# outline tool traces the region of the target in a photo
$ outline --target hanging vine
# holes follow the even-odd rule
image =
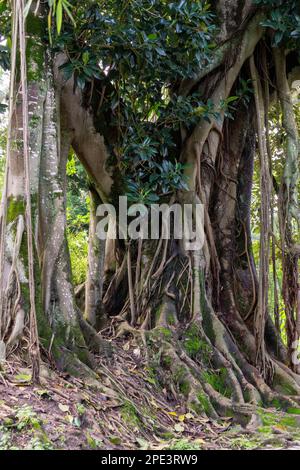
[[[299,170],[299,151],[300,151],[298,130],[296,122],[286,68],[286,57],[284,49],[276,48],[273,49],[276,72],[276,79],[278,96],[282,112],[282,125],[286,135],[286,142],[285,161],[279,193],[279,207],[280,229],[282,252],[283,278],[282,292],[285,305],[286,327],[291,366],[292,364],[292,356],[294,352],[298,350],[300,331],[300,315],[298,302],[300,285],[299,284],[299,263],[300,251],[295,239],[295,233],[299,233],[300,224],[298,196]],[[298,370],[298,365],[294,365],[293,368]]]
[[[22,333],[26,322],[26,314],[22,305],[20,283],[17,262],[20,252],[22,240],[26,236],[27,243],[28,265],[26,266],[28,274],[29,298],[30,309],[29,314],[29,353],[32,365],[32,382],[39,382],[40,357],[36,315],[35,279],[34,274],[34,250],[31,205],[30,182],[30,158],[29,139],[28,103],[26,52],[26,36],[25,27],[24,0],[14,0],[12,6],[13,16],[12,20],[13,28],[12,43],[9,112],[6,169],[5,184],[2,203],[1,226],[1,259],[0,264],[2,276],[2,284],[0,289],[1,323],[1,338],[3,345],[6,337],[6,348],[13,345]],[[23,215],[19,214],[13,250],[13,257],[6,283],[4,285],[5,249],[5,241],[7,226],[7,187],[8,175],[11,162],[11,152],[14,144],[12,134],[13,116],[16,111],[16,101],[19,94],[22,94],[22,145],[24,168],[24,187],[25,221]],[[19,51],[20,65],[20,77],[16,76],[17,51]],[[15,321],[12,327],[12,320]]]

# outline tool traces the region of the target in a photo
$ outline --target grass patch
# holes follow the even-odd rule
[[[180,439],[170,444],[169,450],[201,450],[201,448],[200,444],[195,441],[190,441],[186,439]]]

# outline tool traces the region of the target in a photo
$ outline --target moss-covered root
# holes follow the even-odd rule
[[[113,353],[112,344],[108,341],[103,339],[96,331],[82,316],[80,310],[76,309],[79,325],[85,341],[89,350],[97,354],[103,355],[107,358],[111,357]]]
[[[261,422],[257,418],[257,407],[254,405],[234,402],[230,397],[226,397],[216,390],[214,386],[207,381],[207,375],[199,368],[190,369],[184,361],[177,354],[174,348],[169,346],[162,350],[162,363],[164,367],[168,367],[176,389],[178,393],[184,396],[187,408],[198,414],[204,415],[216,419],[220,417],[233,417],[235,421],[244,426],[254,422]]]
[[[230,396],[233,401],[237,403],[242,403],[259,404],[262,399],[260,394],[255,386],[247,380],[239,364],[237,363],[227,347],[225,340],[224,335],[220,335],[218,342],[219,346],[222,342],[223,348],[217,348],[210,340],[202,328],[196,321],[189,325],[184,334],[183,349],[181,356],[184,361],[191,369],[195,368],[195,362],[200,364],[205,368],[202,374],[204,381],[212,385],[214,389],[226,397]],[[214,338],[218,334],[214,332]],[[223,328],[223,332],[227,331]]]
[[[291,377],[287,374],[282,375],[282,368],[277,371],[274,377],[280,377],[281,388],[286,383],[287,390],[272,390],[260,376],[258,371],[248,363],[228,334],[227,330],[218,319],[211,325],[215,346],[203,330],[201,325],[194,321],[188,325],[184,332],[179,332],[169,320],[169,316],[160,309],[156,316],[158,323],[156,327],[149,331],[134,328],[125,322],[121,322],[121,334],[132,334],[137,340],[146,337],[146,359],[151,361],[154,356],[160,357],[159,367],[164,369],[161,375],[163,384],[168,387],[171,393],[177,398],[181,397],[187,407],[199,413],[215,418],[219,416],[233,416],[240,423],[245,425],[251,422],[258,422],[256,410],[259,406],[272,406],[276,404],[283,410],[290,408],[297,408],[295,396],[290,397],[296,391],[288,388]]]
[[[185,398],[187,408],[191,409],[197,413],[204,414],[213,418],[217,418],[218,414],[211,403],[209,396],[206,393],[199,380],[196,379],[184,362],[180,359],[175,350],[170,344],[166,343],[161,350],[161,364],[170,371],[170,375],[172,379],[175,390],[178,394],[182,394]],[[168,386],[171,386],[170,382]]]
[[[215,354],[222,362],[226,361],[238,380],[242,388],[245,401],[259,404],[262,403],[266,406],[270,406],[275,398],[281,395],[283,406],[289,402],[291,407],[297,400],[300,393],[299,382],[299,378],[283,364],[278,362],[268,355],[268,359],[273,364],[274,374],[273,382],[268,385],[262,377],[256,367],[252,366],[249,351],[244,351],[239,348],[235,340],[220,320],[206,298],[205,307],[203,310],[203,327],[208,340],[213,347]],[[250,339],[252,334],[248,332]],[[252,398],[246,397],[250,394]]]
[[[167,386],[178,395],[183,395],[187,407],[197,412],[214,418],[222,416],[231,416],[243,425],[258,423],[257,410],[259,406],[272,406],[276,404],[283,410],[290,408],[297,408],[296,401],[291,397],[272,391],[267,385],[263,387],[258,378],[254,383],[249,382],[228,351],[227,358],[217,349],[213,346],[203,332],[195,324],[191,324],[180,342],[174,335],[169,327],[157,327],[149,334],[154,338],[156,347],[160,347],[161,366],[169,371],[168,378],[169,382]],[[257,382],[259,387],[254,387]]]

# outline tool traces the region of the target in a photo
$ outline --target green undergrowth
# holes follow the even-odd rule
[[[53,449],[52,442],[48,439],[47,435],[43,429],[43,423],[31,406],[27,405],[23,405],[15,410],[15,412],[10,416],[3,419],[0,426],[0,450],[18,450],[18,447],[14,445],[14,435],[18,434],[22,434],[22,439],[26,441],[25,448],[36,450],[49,450]]]
[[[294,408],[289,410],[289,412],[283,413],[278,410],[274,411],[265,410],[261,408],[257,411],[261,421],[261,426],[258,427],[258,432],[265,433],[271,433],[275,430],[283,431],[290,432],[288,431],[298,432],[299,429],[299,436],[300,434],[300,419],[296,415],[300,414],[300,410]]]
[[[146,380],[147,375],[159,382],[160,369],[153,364],[147,371],[141,370],[144,382],[137,382],[140,388],[145,387],[150,393],[145,401],[130,394],[130,387],[126,397],[122,395],[122,399],[108,398],[113,406],[107,408],[104,401],[107,422],[119,422],[119,428],[103,425],[103,420],[94,410],[103,408],[101,401],[92,388],[84,387],[75,401],[71,390],[74,385],[65,381],[59,384],[66,397],[64,401],[60,395],[56,396],[57,386],[48,388],[45,382],[42,388],[33,388],[30,384],[30,374],[23,370],[13,377],[19,387],[25,387],[31,404],[16,405],[12,400],[6,401],[4,396],[0,403],[6,416],[0,421],[0,450],[23,449],[49,450],[67,448],[100,449],[110,448],[123,449],[165,449],[172,450],[245,449],[284,448],[290,446],[300,447],[300,417],[298,408],[290,408],[288,413],[275,408],[258,408],[256,412],[258,420],[255,425],[244,428],[231,417],[217,420],[209,420],[203,417],[203,413],[209,414],[210,401],[204,393],[199,392],[195,398],[195,411],[188,411],[183,407],[184,400],[174,401],[169,408],[170,400],[165,401],[166,390]],[[185,377],[184,370],[178,366],[174,371],[174,383],[183,383]],[[221,386],[210,373],[207,378],[217,388]],[[153,439],[145,440],[145,432],[153,434]],[[17,399],[23,399],[22,392]],[[134,373],[130,379],[135,380]],[[39,414],[42,406],[43,414]]]
[[[210,359],[212,352],[211,348],[208,343],[201,338],[198,326],[192,323],[185,332],[183,345],[187,353],[191,358],[195,358],[199,359],[203,363],[208,365],[210,363]]]
[[[191,441],[187,439],[177,439],[179,440],[174,440],[170,443],[169,450],[200,450],[202,449],[201,445],[197,440],[193,441]]]
[[[231,392],[229,388],[226,383],[227,373],[227,372],[226,368],[222,368],[218,370],[207,370],[202,373],[202,376],[204,380],[208,383],[218,392],[229,399],[231,396]]]
[[[129,424],[130,426],[137,427],[141,426],[141,421],[137,413],[136,409],[134,405],[128,401],[126,401],[122,407],[121,412],[122,417],[125,423]]]

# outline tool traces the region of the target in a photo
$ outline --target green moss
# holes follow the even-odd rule
[[[300,409],[298,408],[288,408],[286,411],[287,413],[296,415],[300,415]]]
[[[281,409],[282,407],[280,400],[276,398],[274,398],[271,402],[271,406],[275,407],[277,409]]]
[[[211,314],[209,311],[205,310],[204,312],[203,310],[203,325],[205,332],[213,344],[215,340],[215,333],[213,325],[213,320],[212,322]]]
[[[202,405],[198,402],[192,402],[191,404],[190,402],[190,407],[195,413],[199,415],[203,413],[203,409]]]
[[[171,330],[165,327],[156,327],[154,330],[154,332],[160,336],[162,336],[166,339],[170,339],[172,337],[172,333]]]
[[[13,198],[15,197],[10,197],[9,199],[8,197],[7,208],[7,223],[9,223],[15,221],[19,215],[24,215],[25,213],[25,202],[23,197]]]
[[[157,381],[156,367],[153,365],[151,365],[147,367],[146,366],[145,371],[147,371],[148,376],[147,376],[146,380],[150,383],[154,385],[159,385]]]
[[[197,398],[201,406],[201,410],[203,411],[208,415],[210,415],[211,407],[211,406],[210,402],[208,398],[204,393],[205,392],[202,392],[197,395]]]
[[[186,439],[180,439],[170,445],[169,450],[201,450],[201,446],[196,442],[190,441]]]
[[[180,382],[179,387],[180,392],[185,396],[189,396],[188,395],[190,391],[190,385],[188,381],[184,380],[185,381]]]
[[[261,419],[263,426],[272,426],[277,424],[278,422],[278,417],[270,412],[264,411],[266,410],[258,410],[258,413]]]
[[[188,380],[187,379],[187,372],[184,366],[179,366],[176,370],[174,376],[174,381],[177,385],[181,393],[186,397],[189,393],[190,389],[190,385]]]
[[[225,416],[228,417],[232,417],[233,419],[234,415],[234,411],[231,409],[227,408],[225,412]]]
[[[189,326],[189,327],[186,331],[186,336],[189,338],[194,338],[199,337],[199,327],[194,323]]]
[[[204,371],[202,375],[204,380],[208,383],[217,391],[224,396],[230,398],[231,394],[231,392],[226,383],[227,373],[227,372],[226,368],[222,368],[216,371]]]
[[[257,410],[262,422],[262,426],[258,430],[263,433],[268,433],[272,432],[272,427],[274,426],[295,427],[299,427],[299,422],[297,417],[284,415],[281,414],[268,412],[264,410]],[[298,415],[299,410],[291,408],[291,410],[296,410]],[[290,413],[293,414],[295,413]]]
[[[297,391],[292,385],[288,384],[281,384],[280,387],[283,393],[289,395],[297,395],[298,393]]]
[[[242,436],[235,438],[232,439],[230,443],[230,445],[232,448],[233,449],[241,449],[250,450],[255,448],[258,447],[259,443],[260,442],[256,439],[252,440],[253,439],[249,439],[249,435],[245,435],[247,436]]]
[[[174,434],[170,432],[165,432],[161,434],[162,439],[164,439],[168,440],[173,438],[174,436]]]
[[[68,349],[69,351],[68,356],[71,362],[68,361],[67,368],[72,367],[73,357],[75,361],[74,363],[75,371],[77,370],[77,363],[76,358],[80,360],[83,364],[89,364],[90,362],[88,358],[88,350],[85,343],[82,333],[81,329],[77,323],[71,326],[70,323],[63,320],[60,310],[56,316],[54,326],[56,351],[54,353],[56,359],[60,359],[63,350]]]
[[[186,375],[186,371],[185,367],[181,366],[179,366],[176,370],[174,375],[174,379],[176,383],[179,383],[185,379]]]
[[[161,302],[155,310],[155,318],[157,324],[161,316],[162,309],[162,305]]]
[[[196,324],[191,324],[185,333],[184,347],[188,355],[193,358],[196,356],[201,354],[201,358],[206,365],[210,362],[211,348],[207,342],[202,339],[201,340],[199,328]]]
[[[276,377],[275,375],[273,383],[273,388],[280,393],[284,394],[285,395],[297,395],[298,392],[297,391],[291,384],[282,382],[282,380],[280,377]]]
[[[170,367],[172,362],[172,358],[170,356],[164,355],[163,358],[163,365],[168,366],[166,367]]]
[[[141,422],[136,412],[135,408],[130,402],[126,401],[122,407],[121,412],[122,417],[125,422],[134,426],[140,426]]]
[[[243,391],[244,398],[246,403],[248,403],[251,401],[251,397],[252,398],[250,393],[248,389],[245,388]]]
[[[297,418],[287,416],[280,419],[279,424],[283,426],[292,427],[297,427],[299,426],[299,422],[298,422]]]
[[[197,338],[187,338],[184,343],[184,346],[187,352],[190,357],[194,357],[198,354],[201,349],[201,341]]]
[[[266,434],[272,434],[272,430],[271,427],[267,426],[259,426],[261,427],[257,427],[259,428],[257,429],[259,433]]]
[[[175,319],[173,313],[169,312],[167,315],[167,323],[171,326],[175,325]]]
[[[198,327],[194,324],[187,329],[186,334],[185,333],[186,338],[184,342],[184,346],[187,352],[190,357],[194,357],[198,354],[201,349],[201,341],[199,337],[199,331]]]

